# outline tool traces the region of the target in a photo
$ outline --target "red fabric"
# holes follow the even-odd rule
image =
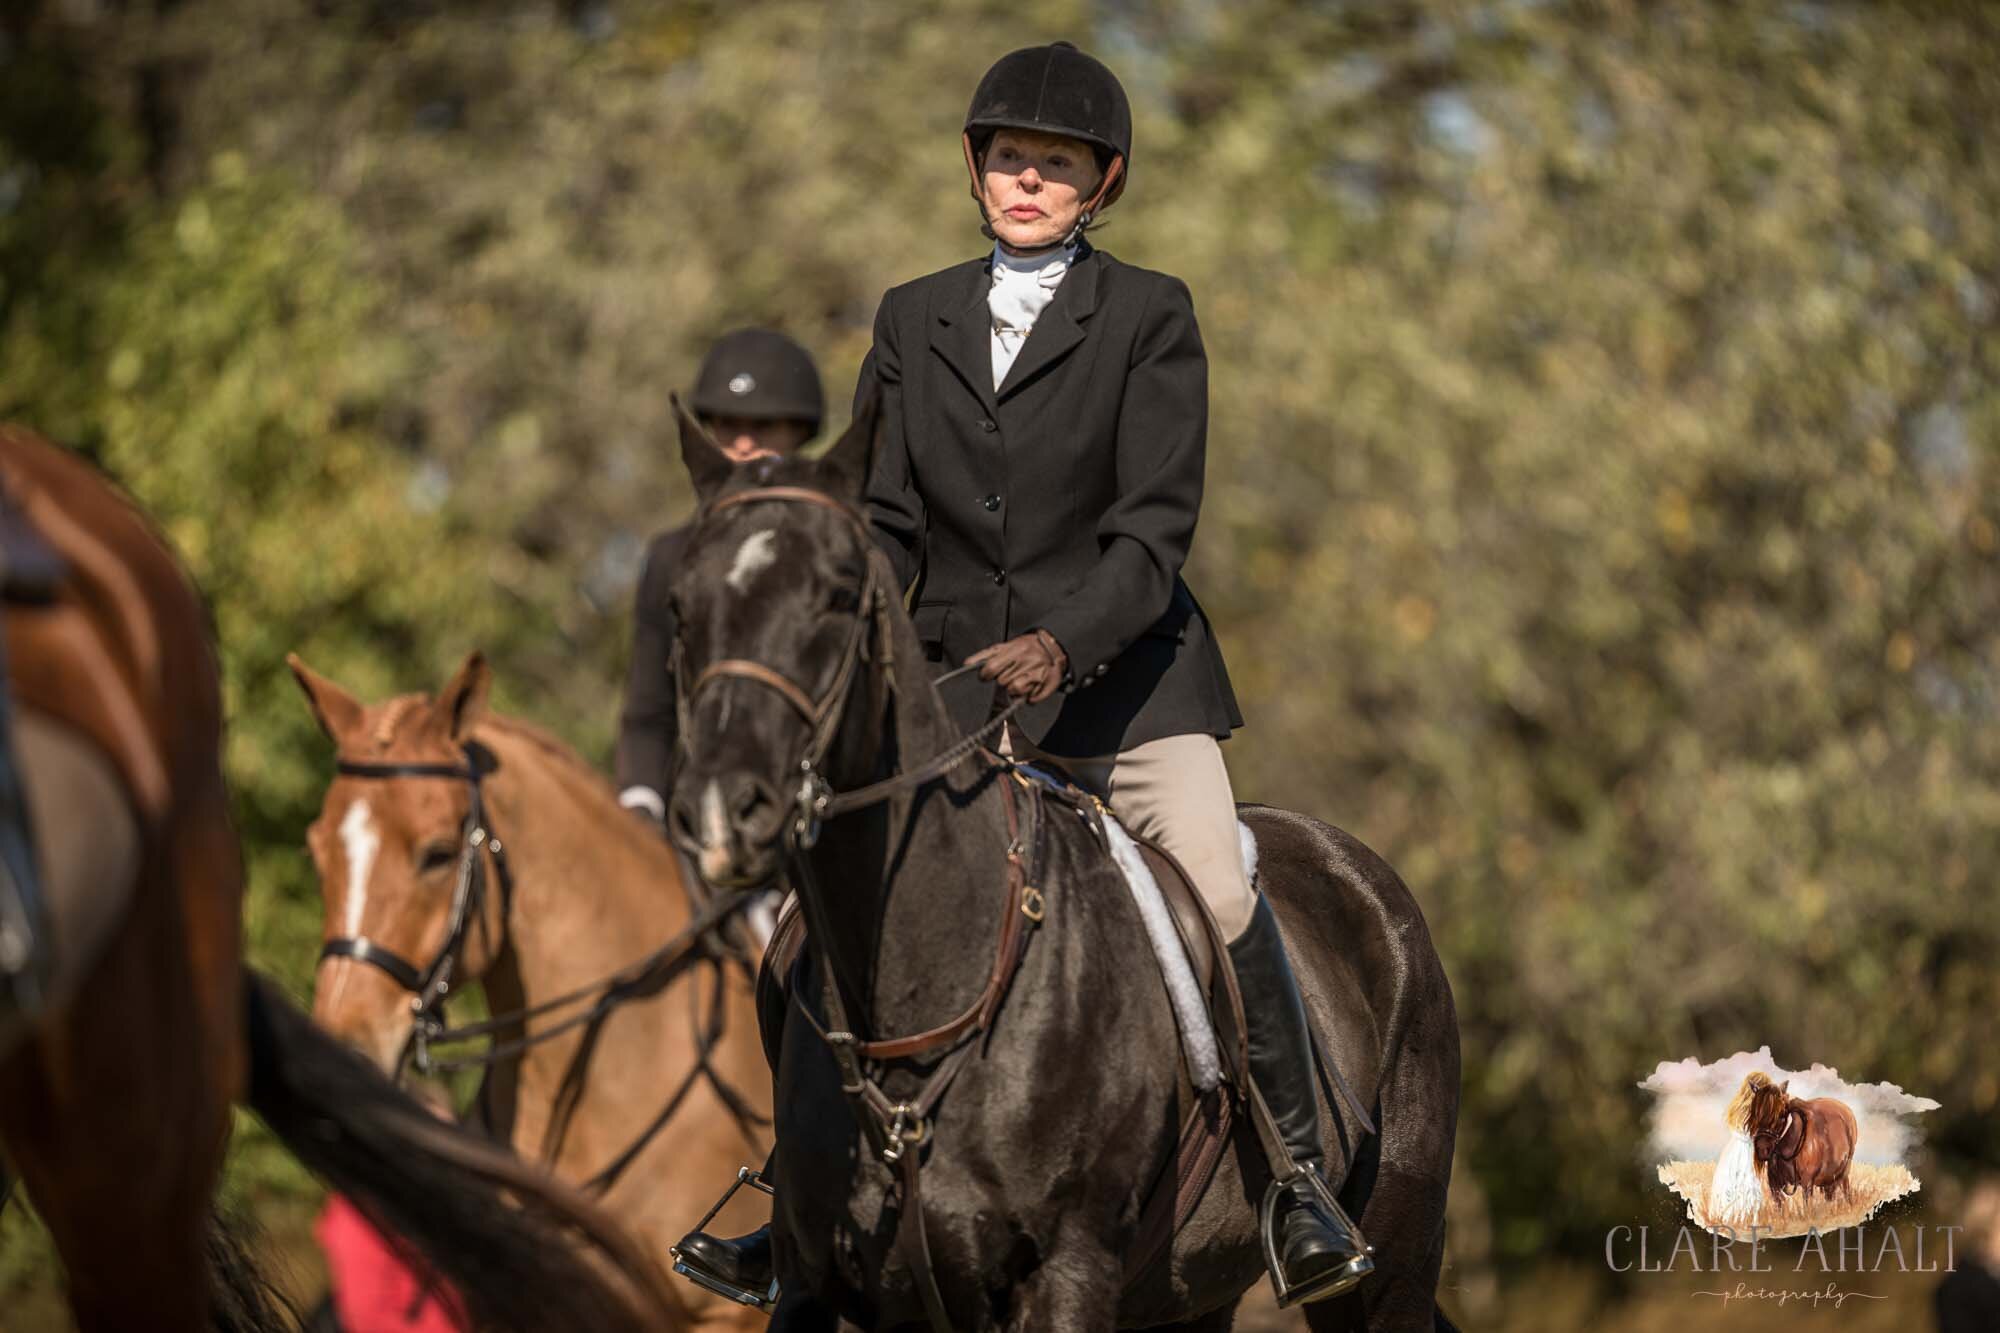
[[[468,1327],[455,1293],[444,1282],[431,1283],[406,1263],[394,1244],[380,1233],[355,1206],[334,1194],[315,1225],[315,1233],[328,1261],[334,1308],[345,1333],[465,1333]]]

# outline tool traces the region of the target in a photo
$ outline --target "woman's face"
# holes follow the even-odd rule
[[[1084,204],[1098,186],[1100,175],[1091,148],[1080,140],[1052,134],[1005,129],[996,132],[987,149],[982,165],[982,189],[991,226],[1002,245],[1011,250],[1031,250],[1059,243],[1076,224]]]

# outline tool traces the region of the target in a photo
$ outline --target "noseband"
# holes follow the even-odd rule
[[[465,766],[434,763],[371,763],[339,758],[336,771],[345,776],[378,780],[397,778],[438,778],[466,783],[470,803],[461,832],[462,845],[445,938],[434,958],[422,968],[383,945],[359,935],[329,938],[323,946],[320,958],[345,958],[380,969],[413,996],[411,1004],[420,1043],[428,1032],[443,1030],[443,1008],[458,955],[470,923],[484,904],[486,856],[491,857],[499,883],[503,913],[511,908],[512,880],[501,841],[486,828],[481,782],[493,766],[493,759],[481,746],[465,745]]]

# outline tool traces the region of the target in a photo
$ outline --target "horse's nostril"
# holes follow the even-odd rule
[[[736,780],[731,793],[730,808],[732,822],[740,832],[761,832],[768,826],[776,824],[777,802],[775,793],[769,785],[753,776],[743,775]]]
[[[672,802],[670,813],[670,832],[674,840],[685,849],[698,846],[699,836],[697,818],[693,802],[683,799],[677,799]]]

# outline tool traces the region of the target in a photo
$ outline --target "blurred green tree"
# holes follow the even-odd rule
[[[1228,751],[1244,798],[1279,798],[1354,829],[1398,865],[1424,904],[1457,989],[1464,1038],[1463,1189],[1503,1270],[1562,1254],[1590,1264],[1606,1227],[1654,1209],[1636,1083],[1659,1060],[1759,1046],[1939,1098],[1932,1139],[1947,1163],[2000,1155],[2000,1068],[1974,1058],[2000,994],[1987,868],[2000,861],[1995,441],[2000,439],[2000,160],[2000,14],[1973,4],[1281,3],[954,0],[919,12],[888,3],[366,5],[310,18],[271,0],[186,0],[142,21],[45,16],[15,34],[0,80],[0,408],[93,451],[163,518],[205,583],[224,644],[259,956],[302,984],[317,920],[300,843],[326,758],[276,663],[293,646],[369,695],[430,686],[465,647],[486,646],[510,701],[604,756],[643,538],[686,505],[666,399],[716,332],[772,322],[817,350],[836,398],[857,369],[883,288],[980,250],[955,142],[965,94],[998,52],[1062,35],[1100,52],[1125,76],[1138,112],[1133,181],[1098,244],[1189,280],[1211,354],[1211,471],[1193,581],[1221,630],[1251,723]]]

